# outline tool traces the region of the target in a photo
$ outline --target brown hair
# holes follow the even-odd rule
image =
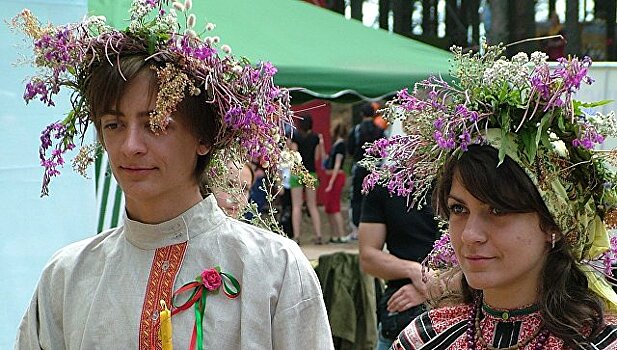
[[[150,71],[151,89],[147,92],[151,98],[156,98],[157,86],[154,68],[163,66],[162,63],[151,60],[146,60],[147,56],[143,54],[134,54],[119,57],[114,67],[104,60],[92,69],[85,82],[85,94],[87,106],[90,112],[90,117],[94,124],[98,135],[99,141],[103,143],[101,131],[101,117],[110,106],[118,105],[127,87],[133,79],[137,77],[141,72]],[[222,129],[222,120],[215,113],[212,104],[208,103],[204,88],[199,96],[194,96],[185,91],[185,98],[178,104],[176,112],[191,131],[205,144],[212,146]],[[211,149],[207,154],[198,156],[194,174],[196,179],[200,180],[205,169],[209,163],[214,150]]]
[[[477,199],[497,209],[507,212],[536,212],[540,219],[540,228],[545,233],[561,233],[536,188],[524,171],[515,161],[508,157],[498,167],[498,151],[490,146],[471,145],[467,152],[463,152],[460,157],[452,156],[443,168],[433,195],[434,207],[445,218],[449,217],[447,202],[454,177]],[[604,327],[603,303],[597,295],[588,289],[588,281],[571,254],[564,239],[559,239],[549,252],[540,277],[538,301],[545,328],[571,348],[578,348],[581,344],[585,344]],[[480,291],[475,290],[468,285],[463,274],[462,283],[462,302],[472,303],[474,298]],[[582,333],[585,328],[591,329],[591,335],[587,337]]]
[[[344,138],[347,136],[348,130],[347,124],[342,121],[339,120],[334,123],[331,129],[331,135],[334,140],[338,138]]]

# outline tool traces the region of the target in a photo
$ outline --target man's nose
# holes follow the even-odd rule
[[[123,146],[123,151],[127,154],[136,154],[145,153],[147,149],[145,141],[145,132],[144,128],[136,125],[129,125],[127,129]]]

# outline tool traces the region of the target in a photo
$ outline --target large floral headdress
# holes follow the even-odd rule
[[[376,141],[366,149],[367,157],[363,164],[371,171],[364,183],[364,191],[379,183],[385,185],[392,193],[407,196],[412,204],[423,204],[426,200],[429,189],[448,159],[461,155],[472,144],[487,144],[499,149],[499,164],[508,156],[515,160],[532,180],[576,259],[609,274],[616,256],[606,229],[617,225],[617,177],[608,165],[617,163],[617,150],[595,150],[595,146],[604,142],[607,137],[617,136],[617,126],[614,113],[606,115],[592,112],[593,108],[609,102],[586,103],[575,100],[574,94],[582,84],[591,84],[592,80],[587,74],[591,59],[561,58],[553,68],[546,62],[547,56],[536,51],[530,58],[522,52],[509,59],[502,57],[503,49],[498,47],[484,47],[483,53],[463,53],[460,48],[453,48],[453,67],[451,73],[456,82],[450,83],[435,75],[417,84],[411,94],[406,88],[387,104],[384,117],[390,119],[402,119],[405,135]],[[617,306],[617,298],[600,279],[589,273],[590,283],[598,285],[593,289]],[[449,242],[447,238],[439,241],[434,257],[442,256],[449,262],[455,261],[443,246]],[[598,266],[597,262],[604,262],[604,267]]]
[[[146,54],[147,59],[157,63],[156,74],[159,86],[155,109],[150,115],[150,125],[154,133],[164,132],[171,114],[187,94],[198,96],[204,91],[204,95],[220,117],[223,127],[212,146],[216,156],[242,162],[249,161],[257,162],[271,174],[276,175],[279,163],[297,158],[289,155],[285,145],[285,128],[292,124],[293,113],[290,108],[289,91],[275,85],[272,78],[278,70],[268,62],[252,65],[248,60],[233,56],[230,46],[220,43],[220,38],[213,35],[200,38],[215,28],[213,23],[204,24],[202,33],[197,34],[196,16],[190,13],[191,1],[175,2],[168,8],[166,0],[135,0],[130,9],[130,25],[124,31],[107,26],[104,16],[89,17],[80,22],[60,26],[42,25],[29,10],[25,10],[13,19],[12,26],[24,32],[33,42],[34,64],[40,71],[27,82],[24,98],[27,102],[37,98],[49,106],[54,106],[53,97],[63,89],[73,90],[71,100],[72,108],[65,118],[48,126],[41,134],[40,160],[45,169],[41,195],[47,195],[50,179],[60,174],[59,168],[64,164],[63,154],[74,148],[76,142],[83,141],[84,133],[92,121],[90,107],[85,99],[86,84],[93,69],[100,64],[117,65],[120,56],[130,54]],[[76,169],[84,174],[86,164],[92,161],[97,147],[90,145],[82,148],[74,163]],[[218,159],[217,164],[226,164],[228,159]],[[300,165],[292,163],[291,168],[301,169]],[[183,17],[182,24],[177,17]]]

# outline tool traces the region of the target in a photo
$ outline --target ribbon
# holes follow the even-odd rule
[[[223,294],[230,299],[235,299],[240,295],[241,287],[237,279],[228,273],[220,272],[220,267],[216,266],[215,268],[205,269],[195,280],[185,284],[173,293],[172,300],[172,316],[184,311],[194,306],[195,322],[190,343],[190,350],[203,350],[203,321],[205,314],[206,302],[208,294],[217,294],[222,284]],[[187,292],[191,292],[187,301],[176,307],[176,297]]]

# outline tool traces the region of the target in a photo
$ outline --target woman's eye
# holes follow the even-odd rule
[[[451,214],[453,214],[457,215],[462,214],[465,212],[465,208],[463,205],[459,204],[453,204],[449,206],[449,210]]]

